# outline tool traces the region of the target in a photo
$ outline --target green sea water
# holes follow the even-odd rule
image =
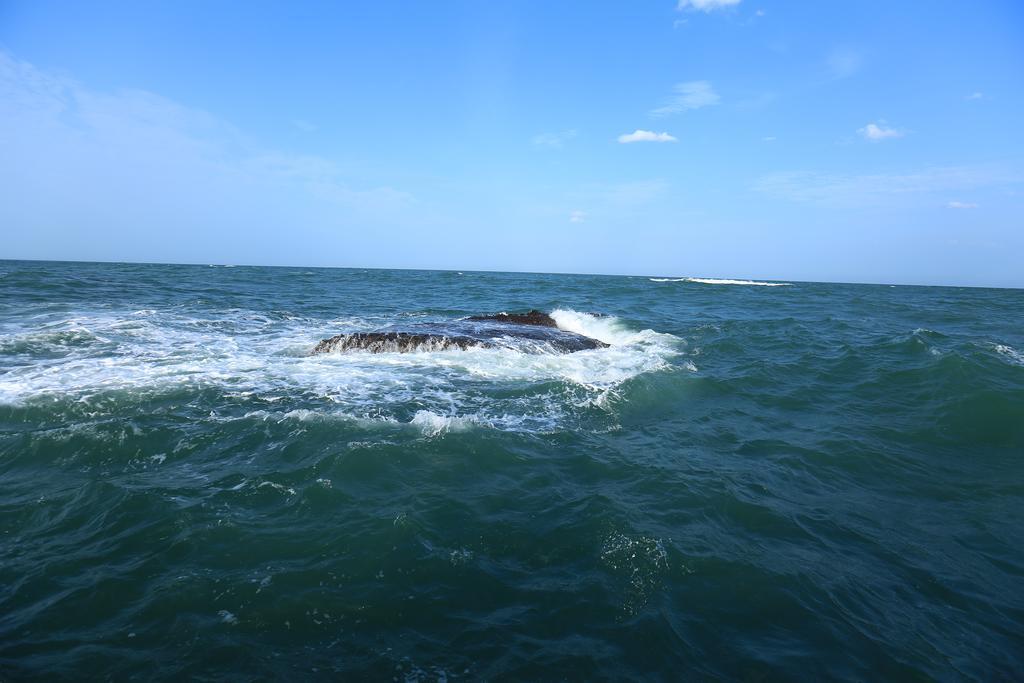
[[[539,274],[61,263],[0,261],[0,680],[132,679],[267,680],[1021,680],[1024,676],[1024,291]],[[473,314],[534,309],[550,312],[561,328],[599,339],[609,347],[566,354],[487,348],[410,353],[308,355],[318,340],[335,334],[450,321]]]

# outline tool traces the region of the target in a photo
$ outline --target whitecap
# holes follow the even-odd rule
[[[791,283],[781,282],[756,281],[752,280],[686,277],[681,278],[649,278],[650,281],[662,283],[667,282],[683,282],[716,285],[735,285],[772,287],[791,286]]]
[[[606,407],[605,395],[638,375],[678,366],[674,359],[685,351],[684,341],[672,335],[634,327],[613,316],[598,316],[563,308],[550,313],[561,329],[600,339],[609,347],[570,353],[525,353],[510,347],[405,353],[308,355],[316,340],[343,331],[380,328],[410,315],[341,317],[329,320],[294,317],[273,320],[254,311],[232,310],[202,322],[179,308],[147,310],[145,316],[135,307],[119,312],[107,310],[60,320],[45,328],[48,334],[86,328],[110,342],[101,350],[94,345],[70,347],[61,358],[40,358],[9,370],[0,384],[0,403],[15,405],[38,399],[64,398],[101,412],[109,410],[109,399],[120,394],[127,400],[168,391],[218,389],[226,400],[246,406],[247,411],[209,415],[209,419],[227,421],[238,419],[309,422],[341,420],[373,429],[411,423],[429,436],[478,426],[515,431],[548,431],[562,428],[581,410]],[[525,389],[495,399],[493,388],[511,382]],[[38,334],[41,325],[33,321],[13,331],[17,335]],[[406,410],[415,401],[423,413],[410,419]]]
[[[409,424],[419,427],[425,436],[434,437],[450,432],[467,431],[474,423],[473,417],[445,416],[426,410],[418,410]]]
[[[996,344],[994,348],[996,352],[1008,359],[1013,363],[1019,365],[1024,365],[1024,354],[1010,346],[1002,344]]]
[[[260,489],[268,486],[279,492],[289,495],[295,495],[295,491],[294,488],[289,487],[270,481],[263,481],[255,488]]]

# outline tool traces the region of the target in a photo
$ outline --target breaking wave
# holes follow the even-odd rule
[[[706,284],[733,285],[760,286],[771,287],[791,286],[791,283],[730,279],[703,278],[693,277],[685,277],[683,278],[649,278],[650,281],[662,283],[669,282],[684,282]]]
[[[1005,344],[996,344],[994,348],[996,352],[1011,362],[1015,364],[1024,366],[1024,353],[1021,352]]]
[[[666,369],[683,350],[683,341],[671,335],[631,328],[616,318],[566,310],[552,311],[559,328],[601,340],[609,347],[568,353],[536,353],[540,349],[507,347],[424,348],[413,354],[397,352],[307,355],[313,341],[341,328],[353,331],[371,329],[389,321],[356,318],[327,321],[292,316],[277,318],[245,311],[226,311],[224,318],[196,319],[169,310],[83,316],[51,323],[45,338],[30,329],[8,337],[6,351],[23,354],[27,361],[9,371],[0,385],[0,403],[17,404],[42,400],[70,401],[89,407],[121,394],[127,402],[168,392],[213,390],[263,409],[279,401],[298,409],[382,422],[413,424],[429,437],[477,425],[525,431],[559,429],[582,410],[604,406],[610,392],[637,375]],[[104,339],[101,348],[89,343],[68,345],[66,331],[86,340]]]

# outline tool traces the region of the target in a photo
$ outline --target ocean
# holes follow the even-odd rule
[[[0,261],[0,680],[169,679],[454,681],[465,680],[1024,680],[1024,290],[746,281],[703,278]],[[480,313],[548,312],[559,327],[609,345],[570,353],[502,345],[395,353],[310,353],[319,341],[337,334],[444,324]]]

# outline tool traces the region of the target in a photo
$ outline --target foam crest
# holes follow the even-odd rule
[[[109,311],[51,322],[46,334],[60,334],[85,328],[109,341],[99,350],[92,343],[67,347],[60,355],[32,351],[32,362],[10,367],[0,385],[0,403],[15,405],[38,399],[68,400],[78,410],[102,413],[115,401],[137,402],[140,396],[183,391],[218,390],[225,401],[248,406],[247,416],[298,420],[349,419],[376,430],[409,423],[429,437],[478,426],[515,431],[546,431],[564,428],[586,409],[610,410],[607,394],[638,375],[675,366],[674,358],[683,352],[683,341],[671,335],[633,329],[618,319],[559,309],[552,314],[560,328],[602,340],[610,347],[561,354],[542,347],[497,345],[492,348],[426,349],[416,353],[341,353],[309,356],[310,347],[332,330],[374,328],[391,321],[379,317],[330,320],[266,315],[234,309],[199,318],[174,308],[140,313],[134,308],[119,313]],[[410,415],[409,407],[415,405],[420,412]],[[263,414],[271,406],[279,413]],[[22,327],[21,335],[34,332]]]
[[[578,312],[570,309],[557,309],[550,314],[560,329],[594,338],[613,346],[624,346],[642,344],[669,344],[679,340],[672,335],[657,333],[651,330],[634,330],[630,328],[617,317]]]
[[[411,424],[419,428],[428,437],[438,436],[444,433],[466,431],[472,427],[475,420],[471,417],[449,416],[442,415],[426,410],[419,410],[411,420]]]
[[[551,312],[551,316],[556,322],[559,329],[594,338],[609,344],[617,344],[628,343],[617,318],[582,313],[569,309],[558,309]]]
[[[701,278],[697,277],[684,277],[682,278],[649,278],[650,281],[659,283],[672,282],[684,282],[714,285],[737,285],[774,287],[791,286],[792,283],[759,281],[735,279]]]
[[[996,344],[994,348],[996,352],[1006,358],[1012,363],[1024,366],[1024,354],[1010,346],[1002,344]]]

